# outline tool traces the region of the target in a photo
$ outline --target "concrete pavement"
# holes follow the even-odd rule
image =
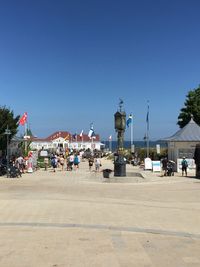
[[[127,165],[127,175],[124,179],[113,177],[104,180],[102,173],[89,172],[87,162],[82,162],[79,170],[71,172],[57,170],[56,172],[40,170],[32,174],[25,174],[18,179],[0,177],[0,266],[9,267],[23,267],[42,266],[54,267],[73,266],[109,266],[119,267],[132,266],[155,267],[159,266],[182,267],[200,266],[200,255],[199,251],[200,243],[200,181],[196,179],[181,177],[180,174],[170,177],[160,177],[160,174],[155,174]],[[114,168],[110,161],[103,160],[103,168]]]

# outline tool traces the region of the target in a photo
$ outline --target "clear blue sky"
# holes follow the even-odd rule
[[[145,0],[141,1],[127,0],[57,0],[0,0],[0,105],[5,105],[13,110],[15,115],[22,114],[27,111],[33,133],[39,137],[45,137],[57,130],[66,130],[79,133],[82,129],[88,133],[90,123],[93,122],[95,131],[99,133],[104,141],[111,134],[116,137],[114,129],[114,114],[117,109],[120,96],[124,101],[124,106],[128,116],[131,111],[134,116],[134,139],[143,139],[146,125],[147,99],[150,104],[150,139],[165,137],[173,134],[178,128],[176,124],[180,109],[183,107],[187,92],[200,84],[200,24],[199,20],[200,0],[176,0],[172,1],[162,0]],[[126,139],[129,139],[129,129],[126,133]]]

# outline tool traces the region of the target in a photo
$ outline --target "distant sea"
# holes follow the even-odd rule
[[[167,148],[167,143],[165,142],[153,141],[149,141],[149,148],[156,148],[156,145],[159,144],[160,146],[160,148]],[[146,148],[147,146],[146,142],[144,141],[134,141],[133,144],[135,145],[135,149],[140,148]],[[131,145],[130,141],[124,141],[124,148],[126,149],[131,148]],[[112,141],[111,144],[112,147],[112,151],[115,151],[117,147],[117,141]],[[105,148],[108,149],[109,149],[110,143],[109,141],[102,141],[103,144],[105,144]]]

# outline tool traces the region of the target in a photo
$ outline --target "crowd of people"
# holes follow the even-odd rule
[[[102,165],[100,156],[98,154],[92,155],[92,154],[86,159],[83,158],[83,153],[74,151],[76,152],[72,152],[65,155],[61,153],[62,154],[53,154],[49,157],[51,158],[45,157],[44,160],[44,166],[46,171],[50,167],[50,165],[53,170],[53,172],[56,172],[56,169],[58,169],[62,171],[69,171],[78,170],[81,162],[87,160],[88,162],[89,171],[93,171],[94,170],[97,172],[99,172]]]
[[[44,163],[44,169],[46,170],[50,169],[54,171],[55,173],[58,168],[60,171],[69,171],[78,170],[81,162],[84,161],[88,161],[88,167],[89,171],[94,171],[98,172],[100,171],[101,163],[101,156],[97,153],[89,153],[86,159],[84,156],[84,152],[82,151],[66,151],[65,153],[63,152],[58,153],[58,152],[52,154],[45,157],[44,156],[42,160]],[[19,156],[11,156],[8,164],[7,163],[6,157],[0,157],[0,176],[2,176],[8,173],[8,168],[9,170],[11,169],[20,175],[24,173],[29,172],[29,161],[30,157],[25,157],[21,155],[17,155]],[[38,167],[40,167],[39,164]]]
[[[28,167],[29,157],[24,157],[21,155],[17,156],[12,156],[7,165],[7,161],[6,157],[0,157],[0,175],[5,175],[6,173],[11,177],[17,177],[26,172],[27,172]],[[8,170],[7,168],[8,166]]]

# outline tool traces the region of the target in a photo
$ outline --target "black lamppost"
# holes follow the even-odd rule
[[[200,144],[196,144],[194,155],[194,158],[196,166],[196,177],[199,178],[200,178]]]
[[[7,136],[7,151],[6,156],[7,170],[7,177],[9,177],[9,136],[11,133],[11,132],[8,127],[8,124],[4,134]]]
[[[117,148],[117,152],[115,153],[114,168],[114,176],[126,176],[126,162],[124,159],[123,152],[124,134],[126,126],[126,113],[122,110],[123,102],[124,101],[120,100],[119,107],[119,111],[118,111],[114,114],[115,120],[115,129],[117,133],[117,141],[118,143]]]

